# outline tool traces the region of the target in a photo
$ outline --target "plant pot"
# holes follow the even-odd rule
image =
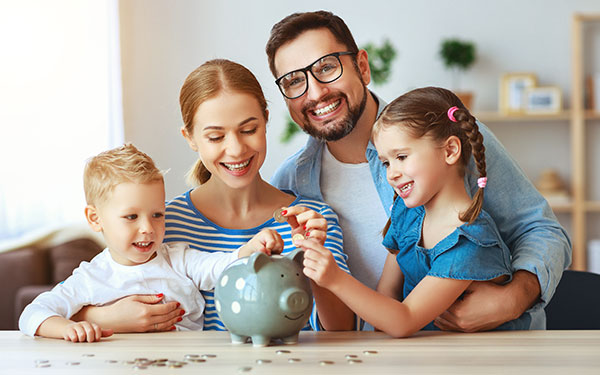
[[[455,92],[455,93],[461,101],[466,108],[470,111],[472,110],[473,99],[473,95],[474,96],[472,92],[463,91],[461,92],[459,91]]]

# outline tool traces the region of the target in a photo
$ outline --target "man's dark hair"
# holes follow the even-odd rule
[[[344,21],[339,17],[328,11],[317,11],[313,12],[294,13],[286,17],[272,27],[269,39],[266,46],[266,51],[270,69],[273,75],[277,77],[274,60],[276,52],[281,46],[294,39],[304,32],[310,30],[324,28],[330,31],[337,41],[345,45],[347,49],[347,51],[357,53],[359,50],[351,33]]]

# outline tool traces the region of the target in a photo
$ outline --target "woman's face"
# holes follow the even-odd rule
[[[211,179],[216,178],[232,188],[242,188],[248,185],[257,177],[266,155],[266,117],[255,97],[249,94],[229,91],[222,91],[219,95],[204,102],[198,107],[193,120],[193,133],[189,134],[186,130],[182,129],[183,134],[193,150],[198,152],[199,158],[211,174]]]

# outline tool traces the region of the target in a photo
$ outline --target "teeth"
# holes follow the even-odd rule
[[[227,163],[223,163],[228,169],[233,170],[239,170],[244,168],[249,164],[251,159],[248,159],[248,160],[242,163],[232,164]]]
[[[320,116],[329,113],[333,111],[340,105],[341,101],[342,100],[339,100],[329,105],[319,109],[316,109],[313,111],[315,115]]]
[[[141,247],[147,247],[153,242],[138,242],[134,243],[136,246]]]
[[[403,192],[404,192],[410,189],[411,187],[412,189],[413,183],[409,183],[405,185],[400,189],[402,193]]]

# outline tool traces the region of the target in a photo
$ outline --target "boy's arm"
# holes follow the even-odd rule
[[[60,316],[51,316],[40,324],[35,334],[42,337],[62,339],[74,342],[91,342],[98,341],[103,337],[107,337],[112,335],[113,331],[109,329],[101,329],[98,325],[84,321],[82,322],[74,322]]]

